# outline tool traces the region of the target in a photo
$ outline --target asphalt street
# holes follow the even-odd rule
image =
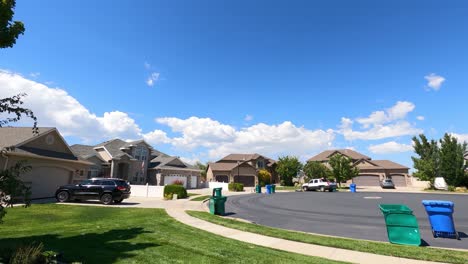
[[[385,221],[378,204],[405,204],[411,208],[418,221],[423,245],[427,245],[440,247],[468,249],[468,195],[454,195],[430,194],[365,192],[360,193],[340,192],[284,192],[271,195],[261,194],[253,194],[228,197],[225,211],[233,217],[245,219],[263,225],[280,228],[321,234],[379,241],[388,241]],[[460,236],[461,240],[442,238],[433,238],[429,221],[421,200],[440,200],[451,201],[455,203],[454,216],[455,227]]]

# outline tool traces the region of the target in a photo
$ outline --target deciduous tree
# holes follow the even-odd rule
[[[280,176],[282,183],[287,186],[292,186],[293,184],[292,178],[296,176],[303,166],[302,164],[297,157],[291,156],[286,156],[284,157],[280,157],[277,163],[276,171]]]
[[[16,0],[0,0],[0,48],[11,48],[15,44],[17,39],[20,35],[24,34],[25,28],[23,23],[19,21],[13,21],[14,9],[16,4]]]
[[[265,186],[266,184],[270,184],[271,182],[271,173],[264,169],[262,169],[258,171],[257,175],[258,177],[259,183],[261,186]]]
[[[311,161],[307,162],[303,169],[307,179],[306,178],[307,182],[310,178],[325,178],[331,176],[332,174],[331,170],[323,164],[319,162],[315,161]]]
[[[414,150],[418,157],[412,157],[414,165],[413,166],[417,171],[413,174],[421,180],[426,181],[430,181],[431,185],[433,185],[435,177],[439,176],[439,164],[440,156],[439,147],[437,141],[433,140],[428,140],[424,134],[420,134],[418,139],[416,136],[412,138]]]
[[[465,183],[465,166],[464,155],[467,150],[467,142],[459,143],[456,138],[446,133],[442,139],[440,139],[440,160],[439,167],[440,175],[444,177],[448,185],[455,186],[459,186]]]
[[[351,159],[343,155],[339,154],[334,154],[330,159],[329,163],[332,168],[332,174],[335,178],[339,185],[340,186],[341,186],[341,182],[352,179],[359,174],[359,168],[353,166],[352,161]]]

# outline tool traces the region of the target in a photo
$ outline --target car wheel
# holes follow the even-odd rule
[[[307,191],[308,191],[308,187],[306,186],[305,186],[302,188],[304,192]]]
[[[58,202],[67,202],[69,199],[69,193],[66,191],[62,191],[57,194],[56,198]]]
[[[113,203],[113,199],[112,194],[106,193],[101,196],[101,202],[106,205],[112,204]]]
[[[325,190],[324,186],[321,186],[320,189],[321,192],[324,192]]]
[[[114,203],[118,203],[117,204],[122,202],[124,199],[120,199],[118,200],[114,200]]]

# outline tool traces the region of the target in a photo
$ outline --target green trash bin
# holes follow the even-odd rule
[[[216,202],[214,197],[211,197],[209,201],[209,208],[210,214],[213,214],[214,215],[216,211],[215,210]]]
[[[226,195],[221,197],[216,197],[214,198],[215,202],[215,214],[218,215],[225,215],[225,203],[227,199]]]
[[[213,188],[213,191],[212,196],[215,197],[222,197],[222,189],[221,187],[219,188]]]
[[[388,238],[390,242],[396,244],[407,245],[420,246],[421,242],[419,228],[416,217],[413,214],[411,209],[405,205],[401,204],[380,204],[379,207],[384,216],[385,221],[387,230]]]
[[[260,185],[256,185],[255,192],[257,193],[261,193],[261,186]]]
[[[275,193],[275,191],[276,185],[275,184],[271,184],[271,193]]]

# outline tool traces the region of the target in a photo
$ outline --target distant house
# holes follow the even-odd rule
[[[207,169],[207,181],[228,182],[234,182],[243,183],[247,187],[254,186],[258,181],[257,173],[260,169],[264,169],[268,171],[272,174],[272,182],[278,182],[278,178],[275,171],[276,165],[276,161],[267,157],[254,153],[256,154],[231,154],[213,163],[209,163]]]
[[[10,168],[19,161],[23,160],[32,167],[32,170],[20,176],[23,181],[31,187],[31,198],[40,198],[53,197],[58,186],[77,182],[86,179],[87,170],[91,163],[86,161],[80,160],[70,148],[64,139],[56,128],[40,127],[37,134],[33,134],[31,127],[2,127],[0,130],[0,148],[1,152],[0,161],[0,168],[3,170]]]
[[[410,185],[411,181],[408,173],[410,169],[407,167],[389,160],[373,160],[369,157],[353,150],[347,149],[339,149],[337,150],[327,150],[309,159],[308,161],[317,161],[322,163],[329,167],[329,161],[332,156],[339,154],[343,155],[351,159],[354,166],[358,167],[360,171],[359,175],[352,180],[359,186],[379,186],[381,180],[388,178],[392,179],[396,187]]]
[[[119,178],[127,180],[132,184],[144,184],[161,185],[170,184],[176,180],[182,181],[187,188],[198,188],[200,179],[200,170],[182,161],[177,157],[172,157],[156,150],[150,145],[143,140],[127,142],[120,139],[113,139],[93,146],[77,144],[70,147],[81,159],[92,162],[88,172],[88,178],[95,177],[100,177]]]

